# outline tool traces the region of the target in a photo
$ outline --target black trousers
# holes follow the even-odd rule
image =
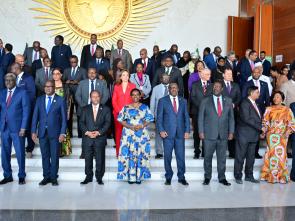
[[[93,171],[93,158],[95,158],[96,164],[95,176],[97,180],[102,180],[103,177],[105,172],[105,155],[106,139],[104,138],[91,139],[87,138],[83,138],[83,148],[85,155],[85,172],[87,179],[91,179],[92,180],[94,174]]]
[[[246,139],[242,137],[243,138],[237,138],[236,141],[235,161],[234,164],[234,175],[235,179],[242,179],[242,172],[245,159],[246,160],[245,171],[245,177],[248,178],[253,178],[253,169],[255,161],[255,151],[257,143],[258,142],[250,142]]]
[[[196,155],[200,155],[201,152],[200,147],[200,141],[198,127],[198,114],[194,114],[196,113],[192,114],[192,121],[193,131],[194,147],[194,154]],[[202,156],[204,153],[204,145],[202,145]]]

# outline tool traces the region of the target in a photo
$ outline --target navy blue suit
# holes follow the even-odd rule
[[[19,133],[21,129],[27,129],[29,123],[30,105],[29,101],[29,97],[26,91],[19,88],[15,88],[14,92],[13,92],[10,105],[7,108],[7,102],[6,104],[8,90],[6,89],[1,90],[0,94],[1,122],[0,131],[1,129],[1,139],[2,143],[1,156],[2,166],[4,173],[4,178],[12,177],[11,160],[11,154],[12,142],[14,146],[19,167],[18,178],[25,178],[26,175],[25,170],[25,141],[24,137],[20,137]]]
[[[1,62],[5,54],[5,49],[3,48],[1,49],[0,50],[0,65],[1,63]]]
[[[190,123],[189,116],[187,108],[187,103],[185,99],[179,96],[178,95],[179,105],[177,113],[174,112],[171,100],[169,95],[160,99],[158,104],[157,113],[157,119],[156,121],[157,131],[161,132],[165,131],[169,136],[163,139],[164,151],[164,155],[165,175],[166,179],[171,179],[173,175],[173,171],[171,167],[172,153],[174,148],[176,158],[178,171],[177,175],[179,180],[185,179],[184,175],[185,171],[185,145],[184,134],[190,132]]]
[[[217,64],[212,53],[208,55],[204,58],[204,61],[206,65],[211,71],[216,69],[217,68]]]
[[[266,82],[260,80],[260,96],[258,100],[255,102],[257,103],[260,110],[262,114],[263,115],[265,111],[266,107],[270,105],[270,98],[269,93],[268,86]],[[249,87],[251,86],[255,86],[253,80],[252,80],[245,82],[242,91],[242,97],[245,98],[247,97],[247,92]]]
[[[10,65],[14,62],[15,62],[15,57],[12,53],[8,53],[4,55],[0,64],[0,89],[1,89],[5,88],[4,79],[4,77],[6,74]]]
[[[56,68],[57,67],[62,69],[63,70],[70,67],[70,62],[69,60],[72,53],[70,46],[64,44],[60,46],[55,46],[53,47],[51,52],[52,68]]]
[[[37,98],[34,110],[32,121],[31,132],[36,134],[38,126],[38,135],[40,143],[40,146],[42,157],[43,176],[46,179],[56,180],[58,172],[60,148],[59,137],[62,134],[66,134],[67,123],[66,106],[65,102],[63,98],[55,94],[50,107],[48,114],[46,112],[46,104],[48,101],[45,94]]]
[[[171,56],[173,61],[174,66],[176,66],[181,57],[180,53],[178,52],[177,52],[174,54],[173,54],[170,50],[168,51],[164,54],[164,58],[167,56]],[[175,59],[174,55],[175,55],[176,55],[176,60],[178,61],[175,61]]]
[[[89,67],[87,68],[96,68],[97,74],[102,74],[106,79],[106,75],[108,75],[108,71],[110,70],[110,64],[108,60],[104,58],[103,59],[102,57],[100,62],[98,62],[95,57],[94,60],[93,58],[89,64]]]
[[[262,62],[263,68],[263,75],[268,76],[270,76],[270,72],[271,64],[268,60],[265,59],[263,63]],[[258,60],[261,62],[263,61]]]
[[[290,173],[290,177],[294,182],[295,178],[295,134],[293,134],[295,133],[291,134],[291,138],[292,154],[292,168]],[[295,102],[294,102],[290,104],[290,107],[293,113],[294,116],[295,114]]]
[[[154,73],[155,69],[154,67],[154,63],[152,59],[148,58],[148,61],[147,66],[145,71],[145,75],[146,74],[149,76],[150,82],[153,82]],[[144,64],[143,62],[142,64],[142,59],[140,58],[136,59],[134,62],[133,69],[133,73],[136,73],[136,68],[137,64],[141,63],[143,66]]]
[[[18,83],[17,87],[21,88],[27,91],[28,95],[29,95],[31,111],[30,110],[29,122],[31,122],[32,118],[32,114],[35,103],[36,93],[36,89],[35,82],[32,76],[26,73],[25,72],[22,76],[22,77]],[[35,144],[32,139],[31,134],[31,123],[29,123],[26,133],[26,137],[27,139],[28,145],[26,149],[27,152],[32,152],[34,148]]]
[[[240,81],[240,85],[242,89],[243,85],[247,82],[249,77],[251,76],[252,70],[249,60],[245,58],[244,57],[238,65],[238,70],[240,73],[240,77],[239,75]]]

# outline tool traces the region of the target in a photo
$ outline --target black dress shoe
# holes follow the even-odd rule
[[[52,185],[53,186],[58,186],[59,184],[57,180],[53,180],[51,181]]]
[[[255,159],[262,159],[263,157],[261,155],[257,154],[255,155]]]
[[[25,179],[26,178],[19,178],[19,185],[23,185],[26,184]]]
[[[184,179],[182,180],[178,180],[178,183],[182,183],[180,184],[187,186],[190,184]]]
[[[134,184],[135,182],[128,181],[128,184]]]
[[[195,154],[193,158],[194,159],[199,159],[200,155],[199,154]]]
[[[87,178],[82,182],[80,182],[81,185],[85,185],[93,181],[91,180],[93,179],[89,179]]]
[[[210,179],[206,178],[205,179],[203,182],[203,185],[209,185],[210,183]]]
[[[79,158],[80,159],[85,159],[85,156],[81,154]]]
[[[287,153],[287,158],[292,158],[292,153]]]
[[[171,185],[171,179],[166,179],[165,184],[166,185]]]
[[[140,185],[141,183],[141,181],[136,181],[136,184]]]
[[[44,186],[51,182],[51,180],[49,179],[44,178],[39,184],[40,186]]]
[[[104,185],[104,182],[101,180],[97,180],[97,183],[100,185]]]
[[[230,183],[225,179],[221,180],[218,182],[226,186],[231,186],[231,183]]]
[[[229,158],[232,159],[236,158],[235,157],[233,154],[229,154]]]
[[[13,182],[13,178],[11,177],[7,177],[9,178],[4,178],[4,179],[0,181],[0,185],[2,185],[6,184],[10,182]]]
[[[155,159],[162,159],[163,157],[163,155],[161,154],[156,154]]]
[[[295,178],[290,177],[290,180],[293,182],[295,182]]]

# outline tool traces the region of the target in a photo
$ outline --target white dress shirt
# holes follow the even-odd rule
[[[13,92],[11,93],[11,97],[12,97],[16,88],[17,87],[15,87],[11,89],[7,89],[6,103],[9,96],[9,91]]]
[[[34,62],[36,60],[40,59],[40,55],[39,51],[37,51],[33,50],[32,53],[32,62]],[[36,59],[35,58],[35,54],[37,54]]]
[[[93,53],[95,54],[96,49],[97,45],[97,44],[92,45],[91,43],[90,45],[90,53],[92,56],[92,48],[94,48]]]
[[[173,107],[174,99],[175,97],[176,103],[176,108],[178,112],[179,107],[179,103],[178,96],[174,97],[171,95],[169,96]]]
[[[248,97],[253,106],[256,110],[256,111],[258,114],[261,119],[261,117],[260,112],[258,107],[255,101],[253,100],[249,97]]]
[[[21,72],[17,77],[17,81],[16,82],[18,86],[20,81],[21,80],[24,73],[25,72]]]

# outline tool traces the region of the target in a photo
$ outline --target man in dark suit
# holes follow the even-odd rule
[[[160,51],[158,44],[157,46],[156,44],[153,48],[153,56],[151,57],[151,61],[152,60],[154,64],[154,68],[153,72],[155,73],[157,69],[161,67],[161,63],[163,55],[162,54]]]
[[[38,69],[40,69],[44,67],[44,58],[47,58],[48,56],[47,50],[43,48],[41,48],[40,51],[40,58],[34,61],[33,60],[32,67],[32,75],[35,79],[36,75],[36,73]]]
[[[198,118],[199,108],[201,103],[204,98],[211,95],[212,94],[213,84],[210,83],[211,73],[210,69],[207,68],[199,72],[200,80],[192,84],[192,89],[190,95],[190,106],[191,110],[192,122],[194,133],[193,132],[194,144],[194,159],[199,159],[201,151],[200,150],[200,142],[198,128]],[[204,157],[204,145],[202,145],[202,157]]]
[[[89,63],[95,58],[95,53],[97,48],[101,48],[103,52],[104,51],[103,47],[99,46],[97,43],[97,35],[95,34],[91,34],[90,40],[90,44],[83,46],[82,52],[81,55],[80,66],[85,69],[87,69],[89,67]]]
[[[261,51],[260,54],[259,61],[262,63],[263,67],[263,72],[262,74],[269,77],[270,76],[270,72],[271,64],[267,59],[266,61],[266,53],[265,51]]]
[[[85,152],[85,169],[86,179],[80,184],[86,184],[92,182],[93,176],[93,157],[95,157],[96,165],[96,169],[95,174],[97,181],[99,185],[103,185],[102,179],[104,175],[105,169],[105,149],[107,142],[107,137],[106,133],[110,127],[111,121],[111,110],[106,106],[100,104],[100,92],[95,90],[90,93],[91,104],[90,104],[83,108],[82,115],[80,119],[80,123],[83,136],[83,148]]]
[[[16,87],[16,76],[12,73],[8,73],[5,77],[5,85],[7,89],[3,89],[0,94],[0,100],[1,120],[0,124],[1,136],[1,142],[2,146],[1,151],[1,159],[4,179],[0,181],[0,185],[8,183],[13,181],[11,165],[11,154],[12,142],[14,147],[19,168],[18,176],[20,185],[25,184],[25,179],[26,175],[25,170],[25,133],[27,129],[29,122],[30,105],[29,101],[29,97],[26,91],[20,88]]]
[[[37,90],[37,97],[42,95],[46,92],[44,92],[44,87],[47,80],[52,80],[52,72],[53,70],[51,66],[51,62],[50,58],[47,57],[43,59],[44,65],[45,66],[37,70],[35,78],[35,83]]]
[[[177,67],[173,66],[173,59],[172,57],[168,55],[165,59],[165,67],[161,67],[158,69],[157,70],[153,79],[153,82],[152,87],[154,87],[162,82],[160,81],[161,77],[164,73],[165,73],[169,75],[170,77],[170,83],[177,83],[179,88],[179,95],[183,97],[184,89],[182,75],[180,71]]]
[[[251,74],[255,67],[255,63],[257,59],[257,52],[253,50],[249,52],[248,60],[247,58],[246,58],[242,60],[239,64],[239,65],[238,69],[240,73],[239,78],[240,76],[240,85],[243,89],[244,84],[247,82],[249,76],[251,76]]]
[[[216,69],[217,67],[217,60],[221,55],[221,51],[222,53],[221,47],[217,46],[213,49],[215,50],[210,54],[204,57],[204,61],[207,67],[212,71]]]
[[[222,91],[222,95],[231,98],[232,100],[234,111],[235,121],[237,118],[238,113],[239,109],[239,105],[241,100],[241,92],[240,88],[238,84],[232,81],[233,77],[233,72],[231,68],[227,67],[226,66],[223,76],[223,86],[224,90]],[[228,146],[229,156],[230,158],[234,158],[235,156],[235,139],[231,139],[233,140],[228,141]]]
[[[69,59],[72,54],[72,50],[71,50],[70,46],[63,44],[64,40],[63,36],[59,35],[58,34],[55,38],[55,46],[53,46],[51,53],[52,67],[55,68],[57,67],[62,69],[62,71],[65,69],[70,67]]]
[[[176,66],[178,62],[181,57],[180,53],[178,51],[178,45],[176,44],[172,44],[170,48],[165,54],[164,56],[166,57],[167,56],[171,56],[173,60],[173,65]]]
[[[148,75],[151,82],[153,82],[154,72],[154,65],[153,61],[149,58],[148,59],[147,53],[147,49],[144,48],[140,50],[140,58],[136,59],[134,62],[133,69],[133,73],[136,73],[136,70],[137,64],[141,63],[143,66],[143,72]]]
[[[1,63],[1,62],[5,54],[5,48],[4,48],[2,39],[0,39],[0,65]]]
[[[26,131],[26,135],[25,136],[27,140],[27,145],[26,150],[27,154],[27,158],[32,158],[32,152],[34,148],[35,144],[32,139],[31,136],[31,123],[33,110],[35,102],[36,94],[36,89],[34,80],[32,76],[26,73],[21,70],[21,66],[17,63],[13,63],[11,66],[11,71],[15,74],[17,78],[16,80],[16,84],[18,88],[21,88],[26,91],[29,96],[30,104],[30,108],[31,110],[29,116],[29,123],[28,127]]]
[[[10,44],[8,43],[6,44],[5,45],[5,53],[0,64],[0,89],[1,89],[5,88],[4,79],[4,77],[8,71],[8,67],[9,68],[11,64],[15,62],[15,57],[12,52],[13,48],[14,47]]]
[[[241,102],[239,116],[237,124],[236,135],[236,150],[234,168],[234,174],[237,184],[242,184],[242,173],[244,161],[246,158],[245,175],[245,180],[254,183],[259,183],[259,181],[253,178],[253,170],[255,159],[255,151],[256,145],[259,140],[259,136],[262,130],[261,114],[255,101],[259,98],[259,90],[257,86],[252,86],[248,88],[248,97]]]
[[[51,182],[54,187],[58,185],[57,177],[58,178],[59,159],[60,151],[60,143],[64,141],[66,133],[67,123],[66,107],[65,100],[61,97],[55,94],[55,82],[52,80],[50,80],[45,83],[45,89],[44,87],[45,94],[37,98],[36,103],[34,110],[31,129],[32,134],[32,138],[36,143],[37,139],[37,131],[38,129],[38,134],[41,152],[42,156],[43,179],[38,185],[44,186]]]
[[[184,185],[188,185],[184,175],[185,173],[185,139],[189,139],[190,127],[190,123],[186,100],[182,97],[178,96],[179,89],[177,83],[169,83],[169,91],[170,95],[163,97],[159,101],[157,112],[157,119],[156,123],[157,129],[160,133],[160,135],[163,139],[164,153],[165,176],[166,180],[165,185],[171,185],[171,180],[173,176],[173,171],[171,167],[172,153],[174,149],[176,157],[177,165],[177,170],[178,182]]]
[[[270,105],[270,99],[268,86],[266,82],[259,80],[261,73],[260,69],[257,67],[255,68],[254,69],[252,75],[252,80],[246,82],[243,87],[242,93],[242,97],[245,98],[247,97],[247,92],[249,87],[253,86],[257,86],[259,89],[260,95],[256,102],[257,102],[258,106],[259,109],[263,117],[266,107]],[[261,159],[262,157],[263,156],[259,155],[259,142],[257,142],[256,153],[255,151],[255,156],[257,159]]]
[[[124,65],[126,69],[130,72],[132,71],[132,58],[128,50],[124,49],[123,48],[123,40],[119,39],[117,42],[117,49],[115,49],[111,51],[110,66],[112,67],[115,60],[115,59],[120,58],[123,60]]]
[[[228,186],[232,185],[226,180],[225,174],[226,166],[226,153],[228,141],[233,139],[234,129],[235,125],[232,100],[228,97],[222,96],[223,84],[222,80],[217,80],[213,86],[213,95],[205,98],[201,103],[199,110],[198,122],[200,139],[203,140],[204,148],[204,168],[205,172],[203,185],[209,185],[212,175],[212,160],[214,152],[216,151],[217,159],[217,167],[219,183]]]
[[[36,60],[40,59],[40,49],[41,51],[40,42],[38,41],[34,41],[32,47],[26,47],[26,48],[23,55],[25,60],[25,64],[29,66],[30,67],[31,67],[33,62]]]
[[[105,78],[103,79],[107,79],[109,74],[108,73],[109,69],[110,71],[110,65],[109,61],[105,58],[103,57],[104,53],[103,49],[99,47],[98,47],[95,52],[95,56],[90,62],[88,68],[95,68],[98,75],[97,78],[100,74],[101,75]]]
[[[237,74],[237,69],[236,56],[234,51],[230,51],[227,56],[226,59],[225,67],[227,68],[231,68],[232,70],[233,80],[235,83],[239,83],[239,78]]]
[[[63,79],[62,79],[66,86],[69,90],[69,92],[72,97],[74,101],[74,105],[71,105],[69,112],[68,127],[69,132],[71,137],[73,136],[72,131],[73,122],[74,106],[76,107],[76,112],[78,108],[78,104],[75,100],[75,96],[79,82],[87,78],[87,73],[85,69],[78,66],[78,58],[76,55],[72,55],[70,59],[70,63],[71,67],[66,69],[65,70],[63,75]]]

